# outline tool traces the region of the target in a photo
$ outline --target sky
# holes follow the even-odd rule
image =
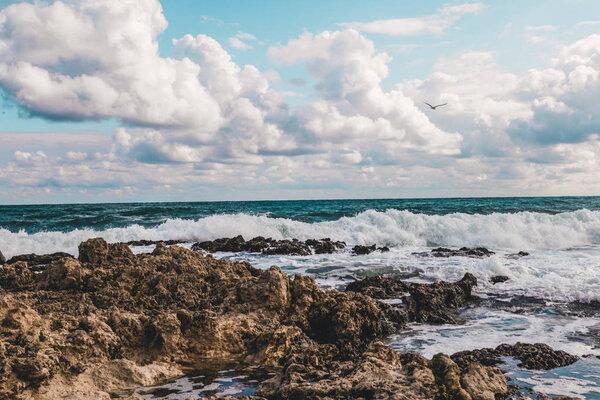
[[[600,195],[600,4],[597,0],[455,1],[346,1],[143,0],[0,1],[0,204],[99,202],[501,196]],[[424,102],[447,105],[432,110]]]

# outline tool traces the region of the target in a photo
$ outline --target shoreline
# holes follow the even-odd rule
[[[79,245],[79,259],[61,256],[35,271],[22,260],[0,269],[1,304],[0,315],[5,377],[0,383],[0,398],[67,398],[70,390],[88,390],[70,396],[93,396],[128,395],[137,386],[149,386],[181,375],[195,357],[234,357],[249,365],[257,365],[275,372],[276,376],[260,383],[256,395],[268,398],[296,398],[300,396],[319,398],[360,398],[366,393],[392,395],[400,390],[422,399],[451,394],[458,398],[487,399],[496,394],[506,396],[510,392],[502,372],[490,362],[491,356],[513,356],[534,367],[568,365],[577,359],[541,345],[532,346],[523,345],[468,352],[458,362],[445,355],[436,355],[431,361],[415,354],[397,352],[379,342],[411,322],[424,324],[457,323],[455,311],[474,302],[471,291],[478,281],[469,273],[456,283],[440,282],[429,284],[405,283],[394,278],[365,279],[342,291],[320,289],[312,278],[299,275],[290,277],[276,267],[265,270],[256,269],[246,262],[231,262],[176,246],[168,247],[159,242],[152,253],[135,255],[125,243],[108,244],[103,239],[91,239]],[[401,295],[403,305],[397,308],[379,300]]]

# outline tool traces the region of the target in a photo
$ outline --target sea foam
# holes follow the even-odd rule
[[[242,235],[248,239],[259,235],[277,239],[294,238],[303,239],[327,237],[352,244],[373,244],[392,246],[481,246],[497,249],[522,249],[526,250],[561,249],[598,245],[600,241],[600,211],[581,210],[557,214],[550,214],[530,212],[481,214],[456,213],[444,215],[429,215],[391,209],[384,212],[369,210],[352,217],[345,217],[332,221],[309,223],[283,218],[272,218],[264,215],[236,214],[219,214],[197,219],[169,219],[153,228],[136,225],[120,228],[112,228],[99,231],[84,228],[65,232],[52,231],[29,234],[23,231],[15,233],[0,227],[0,250],[7,256],[31,252],[42,253],[61,251],[77,254],[77,247],[80,242],[93,237],[102,237],[111,242],[145,239],[150,240],[177,239],[187,241],[211,240],[216,238]]]

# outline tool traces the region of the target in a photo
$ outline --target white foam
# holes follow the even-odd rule
[[[505,214],[474,215],[459,213],[444,215],[415,214],[408,211],[390,210],[383,212],[369,210],[352,217],[344,217],[334,221],[308,223],[282,218],[271,218],[265,215],[231,214],[213,215],[196,220],[170,219],[155,227],[150,228],[134,225],[123,228],[113,228],[100,231],[89,229],[78,229],[68,232],[13,233],[5,229],[0,229],[0,249],[8,256],[30,252],[43,253],[65,251],[75,255],[80,242],[92,237],[102,237],[111,242],[146,239],[151,240],[177,239],[195,241],[234,236],[240,234],[247,238],[261,235],[277,239],[290,238],[304,239],[329,237],[335,240],[342,240],[350,244],[373,244],[396,246],[423,246],[428,245],[459,246],[483,246],[491,248],[516,249],[559,249],[600,244],[600,211],[581,210],[553,215],[533,212],[524,212]]]
[[[591,329],[597,329],[600,325],[600,318],[580,318],[541,314],[532,315],[508,313],[503,311],[482,309],[472,309],[464,312],[464,316],[468,318],[467,322],[463,325],[442,325],[438,326],[420,325],[413,325],[409,331],[402,334],[393,336],[389,340],[391,347],[404,351],[416,351],[429,358],[440,352],[450,354],[461,351],[489,347],[494,348],[501,343],[514,344],[518,342],[533,343],[543,342],[555,349],[563,350],[575,355],[594,354],[600,355],[600,350],[596,349],[594,345],[574,338],[583,338]]]

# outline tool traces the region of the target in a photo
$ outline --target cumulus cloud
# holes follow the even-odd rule
[[[447,29],[458,21],[460,17],[466,14],[478,13],[485,7],[482,3],[476,2],[452,6],[447,6],[438,10],[437,14],[414,18],[401,18],[371,21],[372,22],[348,22],[339,25],[365,32],[396,36],[407,36],[425,34],[441,34]]]
[[[306,32],[284,45],[270,48],[268,53],[272,59],[289,64],[305,62],[309,73],[316,81],[315,90],[322,99],[313,104],[301,107],[296,112],[305,130],[313,136],[314,140],[338,143],[350,141],[371,141],[376,140],[389,141],[385,145],[394,150],[402,149],[444,154],[457,154],[461,139],[459,134],[446,132],[435,126],[399,88],[386,92],[381,88],[381,82],[388,74],[388,64],[391,59],[386,53],[376,51],[374,43],[353,29],[343,31],[331,32],[326,31],[316,35]]]
[[[241,50],[248,50],[253,48],[253,47],[244,42],[240,39],[237,37],[230,37],[229,40],[230,45],[234,48]]]

